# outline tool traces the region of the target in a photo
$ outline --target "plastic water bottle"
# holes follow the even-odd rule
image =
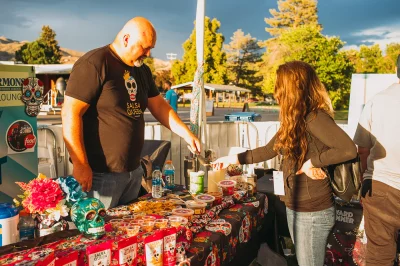
[[[34,220],[30,214],[23,210],[20,213],[20,217],[18,225],[20,238],[20,241],[32,239],[34,239],[35,228],[35,224]]]
[[[175,186],[175,169],[173,165],[171,160],[167,160],[165,165],[164,166],[163,170],[163,174],[165,177],[166,184],[166,188],[171,189],[173,189]]]
[[[159,167],[155,167],[155,169],[152,174],[152,197],[155,198],[161,198],[162,196],[162,174]]]

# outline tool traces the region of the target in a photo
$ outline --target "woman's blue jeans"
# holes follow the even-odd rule
[[[295,246],[296,254],[299,266],[323,266],[324,264],[327,242],[328,237],[335,223],[336,211],[334,206],[324,210],[313,212],[297,212],[286,208],[288,225],[292,240]]]

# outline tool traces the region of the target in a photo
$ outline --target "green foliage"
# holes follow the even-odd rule
[[[270,9],[269,11],[272,16],[271,18],[265,18],[265,22],[271,27],[267,27],[266,30],[268,32],[273,36],[278,36],[283,33],[286,29],[295,28],[305,25],[313,25],[320,30],[323,28],[318,23],[318,19],[317,0],[278,0],[278,10],[274,9]]]
[[[22,46],[19,51],[16,51],[16,60],[22,62],[26,64],[52,64],[53,62],[51,61],[52,55],[53,54],[51,49],[45,43],[38,41],[32,41],[34,42],[27,43]]]
[[[370,46],[362,45],[360,47],[360,51],[352,50],[346,51],[346,55],[355,66],[356,68],[356,73],[395,73],[396,60],[398,55],[400,54],[400,43],[391,43],[386,46],[386,55],[384,56],[378,44]]]
[[[395,70],[394,69],[396,65],[396,62],[397,58],[400,54],[400,43],[391,43],[387,45],[386,50],[386,56],[392,65],[393,66],[392,71],[393,74]]]
[[[166,81],[170,81],[173,82],[173,80],[171,78],[171,71],[169,70],[163,70],[158,72],[157,71],[155,81],[156,85],[159,90],[160,91],[164,91],[164,90],[163,86]]]
[[[55,40],[56,34],[49,26],[43,26],[41,34],[39,38],[35,41],[28,43],[24,44],[16,53],[16,60],[28,64],[60,64],[61,54],[60,48],[56,39]]]
[[[371,46],[362,45],[360,46],[360,50],[357,57],[356,69],[357,73],[378,73],[379,71],[379,63],[382,56],[382,52],[378,44]]]
[[[354,70],[353,65],[344,52],[340,51],[344,43],[337,37],[327,37],[322,34],[319,27],[314,25],[302,26],[286,30],[278,37],[266,42],[267,50],[263,57],[264,63],[263,67],[264,83],[263,89],[265,93],[273,93],[277,67],[283,63],[295,60],[299,60],[308,63],[314,67],[321,81],[330,93],[331,97],[347,97],[351,81],[351,75]],[[346,107],[348,98],[341,101],[335,99],[334,107],[339,108]]]
[[[253,95],[259,94],[261,91],[261,86],[262,76],[258,75],[261,58],[262,55],[261,50],[262,49],[255,38],[252,38],[250,34],[244,35],[243,31],[240,29],[233,33],[230,44],[224,47],[227,52],[228,78],[231,83],[240,87],[248,88],[252,90]]]
[[[146,57],[144,61],[144,62],[150,69],[154,80],[156,78],[155,69],[154,59],[151,55],[150,57]]]
[[[204,83],[222,84],[226,84],[227,80],[226,55],[222,50],[224,40],[224,36],[218,32],[221,24],[217,19],[211,19],[206,16],[205,21],[204,50]],[[183,45],[184,50],[183,61],[178,60],[174,61],[171,71],[176,83],[178,84],[193,81],[195,72],[197,67],[196,44],[196,32],[194,28],[188,40],[185,41]]]

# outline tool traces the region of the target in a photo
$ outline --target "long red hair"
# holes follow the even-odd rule
[[[291,61],[278,67],[274,95],[280,106],[280,125],[274,147],[274,150],[283,154],[285,159],[288,159],[293,162],[297,162],[300,167],[304,162],[308,147],[306,131],[306,117],[310,114],[316,114],[317,111],[324,111],[333,117],[333,111],[331,102],[327,92],[324,86],[319,79],[314,69],[309,64],[299,61]]]

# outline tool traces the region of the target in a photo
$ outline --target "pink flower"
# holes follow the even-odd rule
[[[23,199],[22,204],[24,208],[28,209],[30,213],[37,213],[41,214],[45,213],[47,209],[55,208],[59,202],[63,199],[63,194],[60,188],[58,183],[50,179],[44,178],[40,175],[39,177],[30,181],[26,186],[19,184],[21,188],[25,189],[27,196]]]

